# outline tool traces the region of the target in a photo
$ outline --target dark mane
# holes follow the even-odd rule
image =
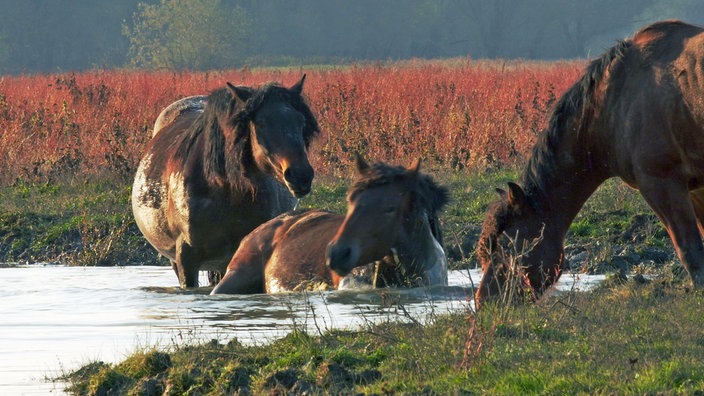
[[[590,118],[590,113],[595,101],[594,92],[596,87],[604,77],[606,72],[614,63],[622,60],[628,50],[633,44],[630,40],[620,41],[599,57],[591,62],[580,79],[564,93],[555,106],[547,128],[539,136],[527,165],[521,178],[521,184],[529,197],[544,197],[544,192],[550,189],[549,180],[554,180],[555,163],[558,145],[565,134],[574,133],[578,134],[587,129]],[[534,204],[544,199],[534,199]],[[572,121],[576,122],[572,125]]]
[[[447,188],[439,185],[429,176],[422,173],[418,173],[415,184],[408,186],[412,193],[413,210],[417,212],[425,211],[429,217],[428,219],[433,233],[437,240],[442,244],[442,234],[439,227],[438,214],[449,200],[449,193]],[[380,186],[398,182],[405,183],[410,171],[402,166],[391,166],[380,162],[376,162],[367,169],[362,176],[361,174],[348,191],[348,200],[363,191]]]
[[[252,188],[246,176],[253,163],[252,150],[250,139],[250,121],[268,98],[275,97],[285,101],[304,116],[303,140],[307,149],[312,139],[320,133],[317,121],[303,97],[276,83],[270,83],[252,91],[252,95],[244,104],[235,98],[229,88],[225,87],[213,91],[208,97],[204,111],[196,120],[186,133],[183,141],[177,151],[177,157],[184,159],[189,157],[199,138],[204,139],[203,166],[206,177],[210,182],[223,183],[226,179],[235,189]],[[221,125],[226,125],[236,132],[227,140]]]

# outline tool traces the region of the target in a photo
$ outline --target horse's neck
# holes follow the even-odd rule
[[[403,241],[398,241],[395,247],[396,260],[398,260],[400,265],[410,271],[412,276],[423,276],[431,284],[444,283],[441,278],[446,278],[447,265],[445,255],[439,241],[434,237],[426,214],[424,213],[417,218],[409,220],[405,226],[405,237]]]
[[[604,170],[594,170],[591,155],[586,155],[587,160],[583,162],[572,159],[567,163],[557,162],[552,179],[544,181],[543,185],[548,186],[546,191],[541,192],[537,189],[533,190],[530,198],[538,204],[536,210],[540,211],[545,221],[545,231],[549,232],[558,237],[564,237],[570,225],[587,200],[594,192],[608,177]]]
[[[262,173],[249,178],[249,184],[245,184],[246,188],[240,190],[240,194],[233,194],[233,201],[237,201],[238,205],[245,207],[254,207],[271,212],[270,216],[273,217],[279,214],[293,209],[297,203],[297,199],[292,196],[286,187],[273,177]]]

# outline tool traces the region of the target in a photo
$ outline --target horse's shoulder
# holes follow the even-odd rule
[[[287,232],[295,232],[312,229],[318,229],[322,227],[328,228],[331,227],[336,227],[343,221],[343,216],[323,210],[310,210],[297,214],[295,217],[291,218]]]

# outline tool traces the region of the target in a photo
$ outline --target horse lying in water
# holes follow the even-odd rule
[[[310,281],[334,289],[358,286],[364,284],[370,287],[440,285],[447,285],[447,263],[442,246],[442,237],[437,215],[448,200],[447,189],[439,186],[427,175],[420,173],[420,162],[409,168],[391,166],[381,163],[370,165],[358,156],[357,161],[358,178],[348,193],[348,210],[346,216],[319,210],[283,214],[258,227],[242,241],[229,264],[225,276],[213,290],[212,294],[272,293],[293,290]]]
[[[156,120],[153,136],[139,165],[132,189],[132,209],[138,228],[154,248],[169,259],[182,287],[198,287],[198,270],[208,270],[223,273],[240,240],[260,224],[282,213],[293,209],[299,197],[305,196],[310,190],[314,173],[307,157],[307,149],[313,137],[319,133],[318,124],[302,96],[304,77],[290,89],[271,83],[257,89],[229,84],[207,96],[195,96],[182,99],[167,107]]]
[[[704,287],[704,247],[700,230],[704,231],[704,71],[704,29],[675,21],[654,23],[642,29],[629,40],[620,42],[590,64],[581,78],[557,102],[547,128],[538,138],[519,184],[509,182],[508,191],[499,190],[500,197],[487,211],[476,252],[485,273],[476,294],[476,304],[505,292],[512,273],[525,280],[523,287],[537,298],[558,279],[563,269],[563,244],[569,226],[589,196],[608,178],[619,177],[628,185],[637,189],[662,221],[695,287]],[[516,257],[511,252],[528,248]]]

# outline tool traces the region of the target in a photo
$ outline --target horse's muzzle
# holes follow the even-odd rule
[[[312,167],[308,166],[294,169],[290,167],[285,170],[283,174],[287,187],[296,198],[301,198],[310,193],[314,174]]]
[[[357,249],[348,245],[334,243],[330,243],[327,247],[326,252],[326,265],[334,272],[341,276],[345,276],[351,272],[356,266],[360,256],[359,249]]]

